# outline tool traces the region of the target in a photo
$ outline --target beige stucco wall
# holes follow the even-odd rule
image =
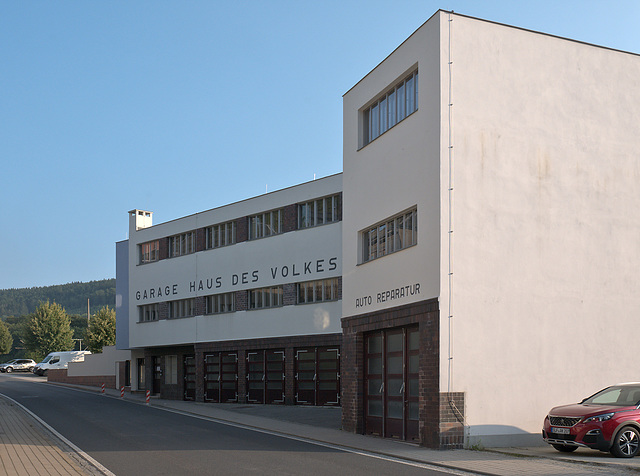
[[[451,24],[453,175],[453,313],[452,390],[466,392],[467,421],[471,436],[539,431],[545,414],[553,405],[574,402],[612,383],[639,380],[635,365],[635,329],[640,311],[640,299],[634,289],[640,278],[640,214],[640,172],[638,122],[640,110],[640,57],[455,15]],[[448,321],[442,312],[442,388],[448,384]],[[441,183],[448,182],[447,155],[442,147]],[[443,245],[441,273],[443,284],[450,250]],[[443,115],[443,137],[448,131],[448,122]],[[442,93],[448,95],[446,70]],[[443,199],[442,216],[449,210]],[[448,43],[443,32],[444,51]],[[443,285],[441,295],[449,294]]]

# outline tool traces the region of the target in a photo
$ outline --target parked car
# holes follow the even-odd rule
[[[47,375],[48,370],[53,369],[67,369],[69,362],[83,362],[86,354],[92,354],[88,351],[65,351],[63,352],[53,352],[47,355],[41,362],[36,365],[33,371],[35,374],[40,376]]]
[[[15,371],[32,372],[36,364],[35,360],[29,359],[16,359],[0,365],[0,372],[6,373],[10,373]]]
[[[571,452],[582,447],[611,452],[615,457],[628,458],[634,457],[640,449],[640,383],[623,383],[608,387],[576,404],[554,407],[545,418],[542,433],[543,439],[557,450],[563,452]]]

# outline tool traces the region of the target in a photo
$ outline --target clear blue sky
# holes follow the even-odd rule
[[[628,51],[640,53],[640,1],[459,1],[345,0],[301,1],[33,1],[0,2],[0,244],[0,289],[42,286],[115,277],[115,242],[127,239],[128,209],[139,208],[153,211],[156,224],[281,188],[342,171],[342,95],[440,8],[476,17]]]

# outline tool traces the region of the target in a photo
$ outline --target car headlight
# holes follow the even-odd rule
[[[591,417],[590,417],[584,420],[585,423],[590,422],[599,422],[606,421],[610,419],[614,416],[615,413],[608,413],[599,415]]]

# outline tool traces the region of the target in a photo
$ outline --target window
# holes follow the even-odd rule
[[[171,319],[195,316],[196,312],[195,299],[191,297],[190,299],[186,299],[174,301],[169,301],[169,313],[168,317]]]
[[[230,245],[236,243],[236,224],[234,221],[216,225],[206,228],[206,249],[211,249]]]
[[[361,233],[363,249],[362,262],[366,262],[417,244],[417,209],[416,208],[373,226]]]
[[[332,278],[334,279],[329,279],[306,282],[297,284],[297,304],[301,304],[325,301],[332,301],[338,299],[338,278]]]
[[[173,385],[177,384],[177,361],[178,363],[177,355],[166,355],[165,358],[165,384]]]
[[[283,286],[275,286],[273,287],[263,288],[251,290],[249,292],[250,296],[249,309],[258,309],[282,306],[283,300]]]
[[[205,314],[211,314],[233,312],[235,311],[235,293],[231,293],[219,294],[215,295],[207,296],[205,300]]]
[[[418,71],[416,70],[394,87],[381,96],[382,97],[372,105],[363,111],[364,129],[364,137],[363,146],[369,143],[401,121],[410,115],[418,109]]]
[[[158,304],[150,304],[148,305],[138,306],[139,310],[139,322],[157,321],[159,316],[158,309]]]
[[[337,195],[322,198],[298,205],[298,229],[307,228],[334,222],[339,220],[341,207],[341,197],[338,193]]]
[[[159,240],[156,240],[145,243],[139,245],[140,255],[139,263],[143,264],[151,262],[158,261],[159,257]]]
[[[251,240],[278,234],[282,232],[282,210],[274,210],[249,217],[249,239]]]
[[[169,257],[175,257],[180,256],[192,253],[194,253],[196,249],[195,242],[196,235],[195,231],[185,233],[169,237],[168,240]]]

